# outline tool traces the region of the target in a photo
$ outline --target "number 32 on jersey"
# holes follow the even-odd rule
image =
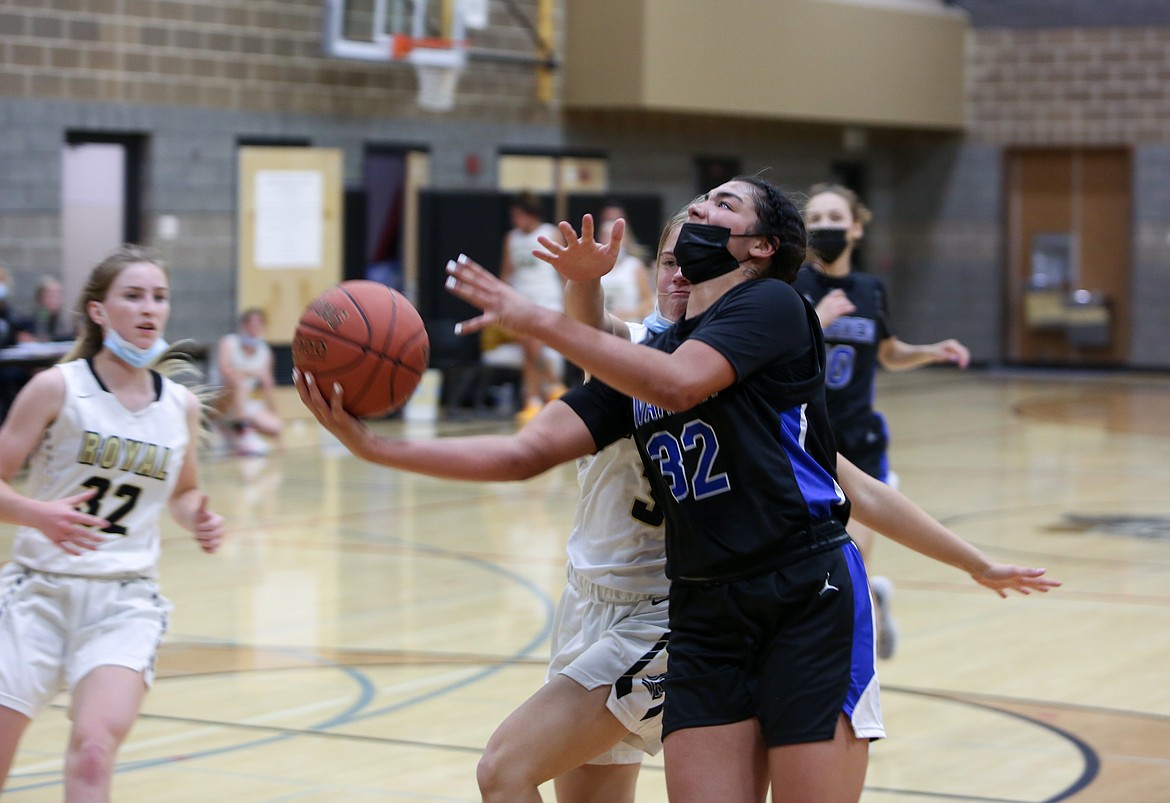
[[[681,501],[689,497],[698,500],[726,492],[730,489],[730,482],[726,472],[714,473],[714,464],[719,452],[718,440],[712,428],[703,420],[694,420],[686,424],[678,436],[666,431],[659,431],[650,436],[645,447],[648,458],[654,462],[675,499]]]

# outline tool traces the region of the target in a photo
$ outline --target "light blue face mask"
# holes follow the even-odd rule
[[[8,296],[8,285],[0,282],[0,300],[6,299]]]
[[[652,313],[644,318],[643,325],[653,333],[659,333],[665,331],[675,324],[663,317],[656,306]]]
[[[237,334],[239,344],[243,347],[253,349],[258,348],[263,341],[259,338],[254,336],[242,333]]]
[[[169,343],[160,336],[153,345],[145,349],[140,348],[129,342],[116,332],[112,326],[107,327],[103,340],[103,347],[128,364],[137,368],[142,368],[150,365],[169,348]],[[99,301],[99,306],[102,310],[103,317],[108,320],[108,315]]]
[[[169,348],[169,343],[161,337],[151,346],[145,349],[137,347],[125,340],[111,326],[106,333],[103,340],[103,346],[113,354],[133,367],[142,368],[150,365]]]

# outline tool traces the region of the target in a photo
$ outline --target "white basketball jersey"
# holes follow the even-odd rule
[[[12,553],[17,563],[39,571],[93,577],[132,575],[156,577],[160,546],[159,519],[175,488],[188,446],[187,390],[163,376],[159,398],[137,413],[127,410],[98,380],[87,361],[77,360],[55,366],[66,377],[63,404],[31,460],[25,494],[43,500],[66,498],[94,487],[98,493],[82,508],[110,521],[100,548],[73,557],[32,527],[18,527]]]
[[[623,310],[636,309],[640,305],[643,285],[638,274],[647,270],[640,260],[622,252],[611,270],[600,279],[604,294],[606,310]]]
[[[244,347],[237,333],[229,333],[222,338],[228,354],[229,367],[249,374],[247,390],[252,393],[260,388],[259,374],[270,365],[271,350],[267,343],[262,341],[249,353]],[[210,381],[213,386],[221,386],[223,382],[222,370],[217,358],[212,365]]]
[[[559,230],[550,223],[542,223],[532,232],[527,234],[517,229],[511,230],[507,236],[507,245],[513,270],[509,281],[510,285],[526,297],[539,305],[559,311],[563,309],[563,284],[557,271],[553,266],[533,256],[533,250],[544,250],[537,238],[543,236],[555,242],[560,240]]]
[[[578,479],[581,491],[573,528],[567,543],[568,560],[575,572],[597,585],[631,593],[665,596],[669,593],[669,582],[665,574],[665,539],[662,512],[653,501],[638,450],[632,439],[624,438],[612,444],[598,453],[578,460]],[[628,324],[633,342],[641,342],[648,335],[645,326]]]

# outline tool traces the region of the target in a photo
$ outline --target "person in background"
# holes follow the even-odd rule
[[[6,267],[0,264],[0,348],[7,348],[16,344],[16,330],[10,307],[11,279],[10,274]],[[29,374],[25,367],[18,365],[0,365],[0,422],[4,418],[16,395],[27,380]]]
[[[69,312],[63,310],[63,286],[59,280],[51,276],[43,276],[38,282],[34,296],[34,305],[31,314],[19,321],[16,327],[18,342],[38,342],[69,341],[76,337],[76,323]]]
[[[617,318],[624,321],[640,321],[654,309],[654,291],[650,280],[651,274],[642,260],[628,251],[623,245],[620,249],[614,267],[600,279],[605,296],[605,308]],[[615,221],[603,221],[598,228],[597,242],[604,244],[609,242]]]
[[[16,332],[12,317],[12,313],[10,305],[11,277],[8,269],[0,264],[0,348],[8,347],[16,343]]]
[[[260,308],[249,308],[240,314],[237,331],[223,336],[218,343],[212,366],[211,384],[221,390],[213,403],[219,416],[220,426],[230,441],[235,453],[242,456],[258,456],[268,453],[269,447],[264,438],[279,441],[283,426],[276,404],[273,353],[265,340],[267,320],[266,313]]]
[[[0,788],[6,779],[25,728],[65,686],[69,689],[71,730],[65,756],[65,801],[109,801],[116,753],[133,725],[152,681],[156,657],[172,605],[161,595],[157,580],[161,545],[160,518],[165,508],[207,554],[217,550],[224,533],[224,518],[208,509],[208,495],[200,490],[195,446],[201,430],[202,403],[191,391],[166,376],[186,364],[168,357],[164,332],[170,311],[169,279],[160,264],[137,246],[125,246],[93,269],[77,306],[83,324],[77,341],[64,361],[33,376],[18,396],[0,431],[0,520],[16,526],[12,561],[0,569]],[[29,472],[21,493],[11,484],[27,460]]]
[[[852,256],[872,216],[853,191],[839,185],[818,184],[810,188],[804,214],[813,261],[801,268],[793,286],[815,306],[827,345],[826,401],[839,452],[864,471],[884,483],[895,480],[887,462],[888,434],[884,417],[872,407],[877,366],[898,372],[936,363],[952,364],[964,369],[970,360],[967,348],[957,340],[949,339],[926,345],[913,345],[898,339],[890,321],[886,288],[880,277],[852,271]],[[898,632],[891,611],[893,583],[885,576],[871,576],[870,580],[878,615],[878,656],[886,660],[896,652]],[[868,568],[872,559],[873,532],[864,526],[850,526],[850,532]]]
[[[505,236],[502,252],[500,278],[526,297],[541,306],[558,311],[563,310],[563,281],[554,268],[533,256],[533,251],[541,249],[538,240],[541,236],[560,241],[560,231],[545,220],[541,201],[532,192],[522,192],[513,201],[510,208],[511,228]],[[519,344],[523,353],[521,387],[523,405],[517,416],[519,424],[530,420],[546,402],[559,396],[566,390],[562,379],[553,368],[558,362],[550,359],[543,344],[530,337],[508,334]]]

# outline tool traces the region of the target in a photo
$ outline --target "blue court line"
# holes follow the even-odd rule
[[[510,570],[482,559],[450,552],[440,548],[408,541],[399,542],[422,552],[429,552],[473,564],[505,577],[530,590],[543,605],[545,613],[544,622],[538,634],[518,651],[468,678],[454,682],[413,698],[360,715],[360,711],[370,703],[376,694],[375,686],[365,674],[353,668],[327,661],[321,666],[337,668],[357,681],[360,691],[357,700],[344,712],[308,728],[310,732],[327,730],[407,708],[472,684],[499,672],[505,667],[526,656],[550,634],[554,608],[553,603],[543,590],[527,579]],[[239,744],[181,755],[117,764],[115,775],[177,762],[199,759],[266,745],[304,735],[298,733],[276,735]],[[10,793],[63,785],[63,779],[58,777],[51,781],[7,787],[3,790]]]
[[[392,713],[478,682],[500,671],[505,667],[526,656],[550,635],[555,608],[550,598],[532,582],[510,570],[480,558],[463,555],[459,559],[500,575],[529,590],[543,604],[545,616],[542,628],[528,643],[512,654],[461,681],[457,681],[416,697],[342,720],[338,720],[325,727],[329,727],[361,721],[385,714]],[[449,554],[444,550],[417,544],[410,545],[422,552],[430,551],[439,554]]]
[[[293,734],[278,734],[248,742],[186,754],[120,763],[115,766],[115,775],[177,762],[203,758],[266,745],[292,738]],[[371,680],[362,673],[349,667],[333,664],[332,668],[338,669],[355,680],[360,688],[358,696],[346,713],[359,711],[370,703],[375,695],[375,687]],[[64,785],[63,780],[59,773],[52,773],[55,778],[44,782],[5,787],[4,791],[10,793]],[[10,776],[10,782],[16,777],[24,778],[37,777],[33,775]],[[298,654],[296,650],[288,649],[287,654]],[[329,668],[330,663],[323,663],[322,667]],[[40,773],[37,775],[45,775],[50,773]],[[230,724],[222,726],[230,728]]]

